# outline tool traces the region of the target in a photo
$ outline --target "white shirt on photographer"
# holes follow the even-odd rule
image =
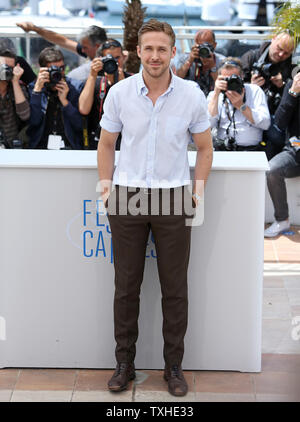
[[[224,97],[223,93],[220,94],[218,100],[218,115],[214,116],[210,116],[211,128],[217,128],[219,119],[219,126],[217,135],[219,139],[224,139],[226,136],[226,130],[229,126],[229,136],[235,138],[237,144],[243,146],[248,146],[257,145],[262,139],[263,131],[269,128],[271,121],[265,94],[261,88],[254,84],[245,84],[245,103],[251,110],[254,122],[254,124],[247,120],[241,111],[235,109],[234,119],[236,130],[236,134],[234,134],[234,126],[233,121],[230,123],[224,102],[223,101]],[[228,100],[229,106],[229,115],[232,119],[234,108]],[[214,92],[210,92],[207,98],[207,102],[209,103]]]

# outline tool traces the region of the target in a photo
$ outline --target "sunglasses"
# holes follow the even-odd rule
[[[102,51],[106,49],[110,49],[112,47],[120,48],[122,47],[120,43],[119,42],[115,40],[116,41],[108,41],[104,43],[101,45],[101,49]]]

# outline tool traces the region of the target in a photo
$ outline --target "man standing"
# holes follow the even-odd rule
[[[19,82],[24,71],[19,64],[16,64],[16,56],[13,51],[5,49],[0,51],[0,148],[16,148],[19,142],[16,143],[22,123],[26,122],[30,116],[30,108],[27,96],[26,87]]]
[[[110,87],[119,81],[132,75],[124,71],[123,68],[125,58],[122,46],[116,39],[109,39],[100,46],[96,53],[96,57],[92,60],[89,76],[81,93],[79,99],[79,110],[82,115],[86,116],[89,139],[89,149],[97,149],[100,132],[99,122],[103,113],[103,106]],[[107,70],[103,63],[103,58],[109,55],[113,56],[109,59]],[[120,149],[120,141],[121,137],[119,136],[116,147],[116,151]]]
[[[98,149],[98,164],[102,198],[107,209],[111,229],[114,252],[115,282],[114,314],[117,368],[108,385],[109,390],[117,392],[126,389],[129,381],[135,378],[134,362],[138,332],[139,297],[143,275],[147,242],[150,228],[155,239],[158,267],[162,297],[164,352],[165,368],[164,375],[170,393],[177,396],[186,395],[188,388],[181,369],[184,350],[184,338],[187,326],[187,273],[189,257],[191,228],[186,222],[187,213],[183,210],[178,214],[179,205],[185,205],[182,197],[187,197],[189,180],[189,167],[187,149],[191,134],[197,147],[197,156],[193,189],[193,199],[189,196],[191,214],[203,196],[203,187],[210,172],[212,160],[212,144],[205,97],[197,85],[173,75],[170,69],[170,62],[176,53],[174,32],[169,24],[152,19],[143,25],[139,31],[137,51],[143,66],[142,72],[121,81],[110,89],[104,105],[104,114],[100,123],[102,128]],[[114,173],[115,142],[121,131],[122,140],[118,164]],[[168,198],[169,212],[165,212],[163,202],[164,197]],[[112,178],[116,188],[111,191]]]
[[[47,47],[39,54],[39,60],[40,68],[36,82],[29,85],[31,115],[27,133],[29,137],[29,148],[34,149],[74,149],[78,150],[83,148],[82,132],[82,119],[78,109],[78,98],[83,87],[83,83],[65,76],[65,68],[64,57],[62,53],[59,49],[52,47]]]

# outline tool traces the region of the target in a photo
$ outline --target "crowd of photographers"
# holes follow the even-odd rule
[[[130,75],[123,70],[126,57],[121,44],[116,40],[107,38],[105,30],[96,26],[91,26],[82,32],[78,42],[52,31],[36,26],[30,22],[16,24],[26,32],[34,31],[47,40],[82,56],[89,58],[87,62],[65,75],[65,64],[63,54],[58,47],[47,47],[40,53],[39,60],[40,69],[36,77],[24,59],[17,57],[9,43],[0,42],[0,146],[8,148],[20,147],[48,149],[96,149],[99,137],[100,128],[99,124],[106,95],[111,86]],[[284,149],[286,141],[286,132],[276,120],[276,111],[285,97],[284,92],[293,76],[292,54],[295,48],[293,37],[286,33],[280,33],[269,42],[263,43],[259,49],[246,52],[241,58],[226,57],[216,52],[217,43],[213,31],[204,29],[197,32],[190,53],[180,54],[172,68],[179,77],[195,81],[207,96],[208,108],[211,120],[215,150],[256,150],[265,151],[269,160]],[[18,139],[18,132],[27,125],[22,139]],[[287,94],[297,98],[298,92],[293,92],[290,86]],[[120,149],[120,137],[115,148]]]
[[[221,151],[265,151],[271,168],[267,173],[267,184],[274,207],[275,222],[265,232],[265,237],[274,237],[290,227],[285,178],[300,176],[300,77],[299,66],[292,65],[292,56],[296,47],[294,37],[285,32],[278,34],[255,50],[251,49],[239,57],[225,57],[215,51],[217,46],[214,33],[210,30],[201,30],[196,33],[190,53],[183,54],[170,64],[172,69],[179,77],[196,82],[206,95],[213,136],[214,149]],[[73,149],[97,149],[100,132],[100,121],[106,96],[111,86],[131,75],[123,70],[126,56],[121,44],[116,39],[108,39],[104,29],[93,26],[82,32],[77,43],[57,33],[36,26],[29,22],[17,24],[25,31],[35,31],[46,40],[89,59],[86,63],[66,74],[64,56],[58,47],[46,47],[39,55],[40,68],[37,77],[23,57],[16,56],[12,41],[7,38],[0,39],[0,148]],[[116,143],[116,149],[120,149],[121,139],[120,135]]]

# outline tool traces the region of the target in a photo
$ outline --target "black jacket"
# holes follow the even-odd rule
[[[280,104],[276,111],[275,116],[275,123],[279,128],[283,130],[287,129],[288,134],[288,138],[295,136],[300,137],[300,97],[294,97],[288,93],[288,92],[292,85],[292,79],[286,84]]]
[[[260,57],[266,49],[270,44],[270,41],[262,44],[261,48],[254,50],[250,50],[244,54],[241,58],[244,75],[244,82],[251,82],[251,74],[252,68],[254,63],[257,62]],[[291,73],[294,66],[292,63],[292,55],[289,58],[282,62],[278,64],[284,81],[286,82],[291,77]],[[278,88],[272,83],[272,90],[281,94],[284,88]],[[268,54],[264,63],[271,63],[270,59]]]

